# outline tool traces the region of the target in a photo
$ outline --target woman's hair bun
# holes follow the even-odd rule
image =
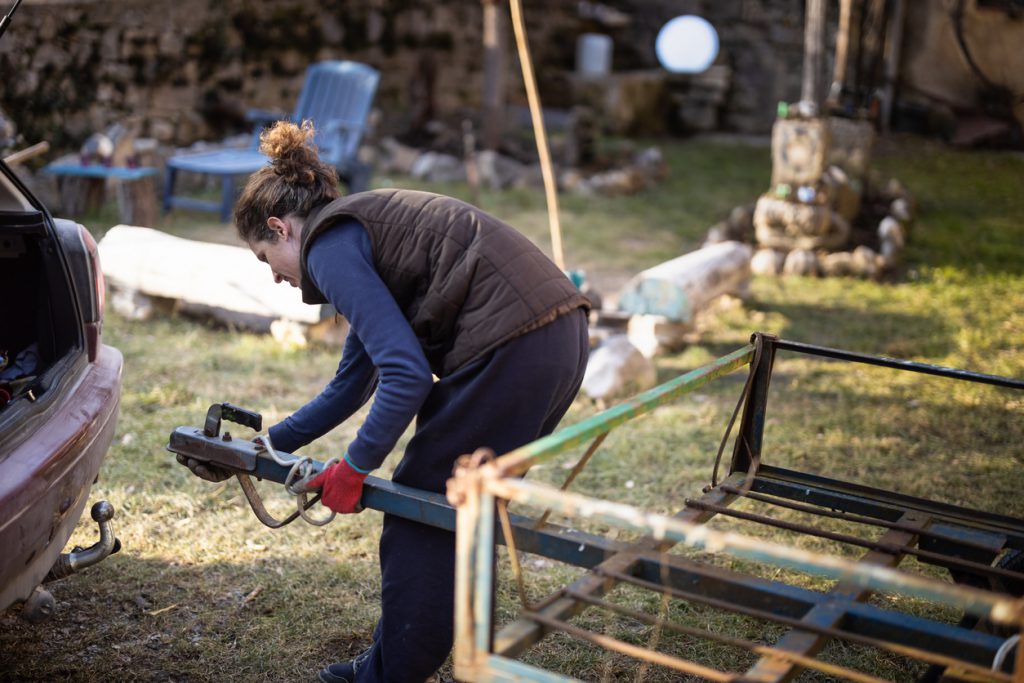
[[[321,164],[313,140],[315,132],[312,121],[305,120],[300,126],[288,121],[278,121],[260,134],[260,151],[270,157],[274,172],[288,183],[303,185],[312,184],[316,179],[316,170]]]

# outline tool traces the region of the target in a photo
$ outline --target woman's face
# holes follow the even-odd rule
[[[300,239],[301,223],[289,216],[283,219],[272,217],[268,219],[268,225],[275,233],[276,239],[272,241],[263,240],[252,242],[248,245],[256,257],[270,266],[275,283],[286,282],[293,287],[299,287],[301,278],[300,257]]]

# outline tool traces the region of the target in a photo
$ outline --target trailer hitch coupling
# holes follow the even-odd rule
[[[251,440],[233,438],[228,431],[221,432],[221,421],[229,421],[259,431],[262,427],[262,416],[258,413],[225,402],[211,405],[207,412],[203,428],[180,427],[172,431],[167,449],[179,456],[227,471],[236,476],[250,506],[260,521],[271,528],[282,527],[300,517],[311,524],[322,525],[334,518],[333,513],[325,519],[314,519],[306,513],[320,498],[318,493],[308,500],[304,484],[324,469],[330,462],[322,463],[309,458],[275,451],[268,435],[258,436]],[[287,492],[296,496],[296,512],[282,520],[275,519],[266,509],[251,479],[252,476],[283,484]]]
[[[120,551],[121,545],[119,540],[115,537],[111,522],[115,514],[115,508],[107,501],[103,500],[94,504],[91,509],[91,518],[99,524],[100,538],[98,542],[88,548],[77,547],[70,552],[61,554],[45,579],[47,581],[64,578],[85,568],[96,564],[111,555]]]

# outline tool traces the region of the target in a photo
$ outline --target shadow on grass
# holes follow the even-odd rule
[[[342,577],[334,564],[277,558],[249,563],[213,563],[194,566],[134,557],[127,551],[81,573],[46,586],[59,602],[51,620],[34,625],[21,620],[13,609],[0,617],[0,681],[107,681],[314,680],[317,671],[328,663],[349,659],[370,645],[377,594],[360,594],[360,581]]]
[[[832,305],[819,302],[811,303],[782,303],[772,301],[756,303],[760,311],[781,315],[785,321],[782,328],[772,331],[783,339],[873,355],[881,355],[899,358],[926,357],[942,357],[954,350],[954,335],[947,321],[932,316]]]

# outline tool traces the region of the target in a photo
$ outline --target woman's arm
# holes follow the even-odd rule
[[[318,237],[310,249],[307,262],[308,272],[318,288],[351,325],[350,335],[358,339],[370,366],[376,370],[378,380],[375,400],[367,417],[348,449],[348,460],[361,470],[372,470],[379,466],[417,413],[433,384],[430,368],[419,342],[403,313],[377,272],[373,262],[369,238],[365,230],[358,222],[351,221],[334,227]],[[326,399],[326,406],[316,409],[315,414],[331,414],[337,417],[336,424],[351,414],[343,411],[349,406]],[[314,403],[324,397],[323,393],[290,418],[306,423],[305,411]],[[305,435],[315,431],[301,426]]]
[[[377,371],[358,336],[350,332],[346,340],[341,360],[336,374],[320,393],[291,416],[270,428],[268,432],[275,448],[287,452],[293,452],[323,435],[348,418],[368,401],[376,386]]]

